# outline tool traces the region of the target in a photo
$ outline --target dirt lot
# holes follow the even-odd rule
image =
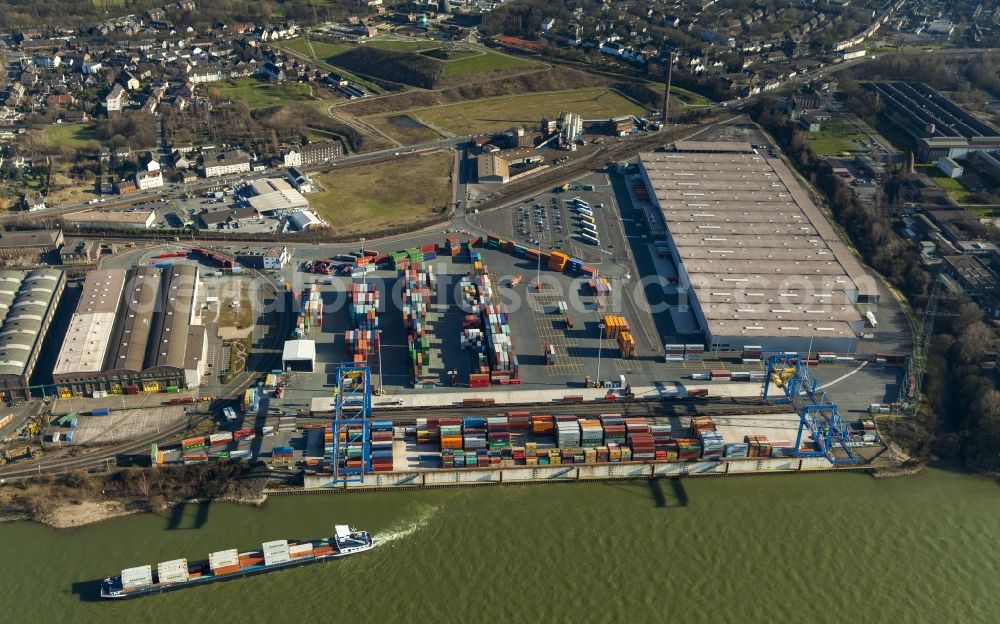
[[[388,227],[422,223],[444,214],[451,197],[451,180],[453,157],[451,153],[437,151],[424,154],[402,157],[386,162],[334,170],[313,177],[314,182],[324,190],[310,195],[310,206],[332,226],[337,234],[356,232],[360,235]]]

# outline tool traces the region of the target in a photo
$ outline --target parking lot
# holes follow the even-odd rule
[[[567,190],[556,188],[479,216],[482,227],[520,245],[536,247],[544,251],[558,250],[592,264],[608,263],[620,259],[623,253],[624,239],[617,216],[616,202],[608,176],[603,173],[593,173],[569,182]],[[584,216],[590,217],[594,227],[589,228],[584,225]],[[588,241],[581,237],[585,233],[590,233],[598,242]]]

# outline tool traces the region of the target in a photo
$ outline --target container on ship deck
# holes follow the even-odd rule
[[[240,571],[240,566],[238,562],[237,564],[217,567],[212,569],[213,576],[219,576],[236,573]]]

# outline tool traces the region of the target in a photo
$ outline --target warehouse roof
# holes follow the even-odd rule
[[[314,226],[319,226],[324,223],[310,210],[300,210],[291,216],[289,219],[296,229],[301,230],[306,230]]]
[[[801,336],[820,331],[838,335],[856,336],[848,322],[856,324],[862,320],[853,303],[859,291],[869,295],[868,281],[860,265],[781,161],[756,155],[747,143],[678,142],[675,146],[682,151],[641,154],[644,178],[661,210],[679,260],[681,276],[691,287],[713,335]]]
[[[155,218],[155,211],[151,209],[141,208],[135,208],[127,210],[87,210],[69,214],[62,217],[64,221],[68,222],[91,223],[104,223],[109,222],[123,224],[144,224],[150,219],[151,215]]]
[[[867,87],[877,92],[884,105],[888,105],[897,112],[908,117],[910,121],[932,139],[962,139],[973,140],[987,138],[995,139],[1000,137],[1000,130],[988,123],[976,117],[933,88],[924,83],[898,81],[900,82],[868,82]]]
[[[187,344],[187,331],[194,321],[194,304],[197,296],[198,278],[198,268],[190,264],[175,264],[164,270],[162,287],[159,295],[158,310],[154,317],[153,329],[150,334],[150,343],[144,368],[163,367],[184,368]]]
[[[81,297],[66,333],[53,370],[53,374],[62,374],[74,372],[96,372],[101,370],[107,353],[127,273],[125,269],[109,269],[90,272],[85,280]]]
[[[749,142],[731,141],[701,141],[679,140],[674,142],[674,146],[675,150],[684,152],[721,153],[753,153],[753,148]]]
[[[39,348],[44,337],[42,329],[46,317],[64,280],[64,276],[60,270],[40,269],[27,272],[15,271],[0,271],[0,278],[3,282],[3,319],[0,328],[0,375],[23,375],[34,352]],[[15,281],[19,281],[12,299],[9,295]]]
[[[250,197],[247,201],[253,208],[256,212],[262,212],[297,210],[309,207],[309,201],[300,193],[294,189],[289,188],[274,190]]]
[[[104,370],[143,370],[147,345],[152,328],[153,314],[156,309],[161,278],[161,271],[153,267],[138,267],[131,271],[126,282],[119,312],[120,317],[116,323],[111,342],[112,347],[109,351]]]
[[[0,233],[0,247],[7,248],[30,247],[46,246],[47,247],[57,247],[62,241],[62,230],[53,230],[7,231]]]
[[[141,371],[163,367],[181,369],[195,368],[204,345],[203,327],[196,325],[195,304],[198,297],[198,267],[188,264],[175,264],[162,271],[154,267],[143,266],[128,270],[108,270],[91,272],[85,283],[84,292],[72,319],[53,371],[54,376],[117,371]]]

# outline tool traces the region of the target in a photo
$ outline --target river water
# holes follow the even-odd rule
[[[933,469],[918,477],[878,482],[863,474],[715,478],[275,497],[259,509],[226,504],[190,505],[162,515],[135,516],[63,532],[31,524],[0,525],[0,622],[195,622],[374,622],[656,622],[999,622],[1000,610],[1000,487],[991,480]],[[97,580],[124,567],[182,557],[203,559],[209,551],[235,547],[245,550],[273,538],[313,538],[328,535],[335,521],[371,530],[380,544],[375,550],[341,561],[120,603],[96,602]]]

